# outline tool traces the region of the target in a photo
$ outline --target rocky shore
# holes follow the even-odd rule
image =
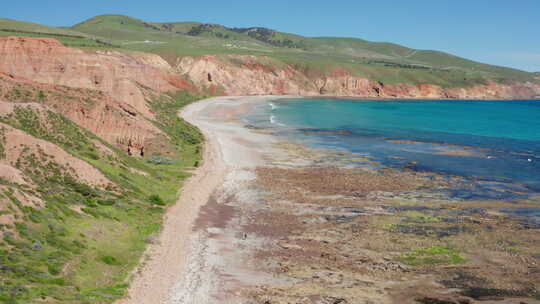
[[[143,286],[151,295],[154,287],[171,286],[162,303],[493,303],[539,303],[540,265],[540,238],[536,225],[507,216],[503,209],[521,209],[536,206],[533,200],[511,201],[466,201],[449,198],[444,191],[456,186],[456,181],[436,174],[388,169],[356,169],[343,166],[342,157],[355,157],[338,152],[319,151],[281,141],[268,130],[246,128],[238,117],[256,103],[267,101],[269,97],[224,97],[197,102],[181,112],[184,118],[204,131],[208,149],[216,152],[196,176],[196,183],[184,190],[184,198],[203,190],[207,194],[209,178],[216,187],[207,201],[180,201],[202,208],[193,223],[181,271],[171,272],[166,270],[162,280],[149,280]],[[165,259],[156,261],[157,265],[172,265],[178,261]],[[165,238],[160,245],[166,251],[174,242]],[[153,272],[153,266],[141,273]]]

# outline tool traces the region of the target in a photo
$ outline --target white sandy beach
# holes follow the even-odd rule
[[[233,250],[236,236],[223,234],[219,231],[207,231],[207,229],[195,229],[196,221],[201,212],[201,208],[211,199],[224,200],[241,188],[254,176],[248,171],[264,163],[267,156],[280,153],[272,148],[272,137],[243,128],[234,117],[248,110],[250,105],[277,98],[274,96],[258,96],[256,97],[219,97],[199,101],[184,108],[180,114],[187,121],[200,128],[205,137],[204,162],[182,188],[178,202],[167,213],[164,223],[164,227],[158,242],[147,250],[145,261],[135,275],[126,298],[116,303],[120,304],[165,303],[215,303],[219,297],[219,303],[234,302],[234,295],[226,295],[223,291],[232,285],[241,284],[241,280],[253,280],[256,275],[250,274]],[[228,251],[232,254],[222,254]],[[212,238],[207,237],[211,232]]]

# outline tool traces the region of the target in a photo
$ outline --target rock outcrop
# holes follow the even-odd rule
[[[112,97],[121,102],[127,103],[145,116],[153,117],[146,104],[144,96],[140,89],[140,85],[150,88],[159,92],[164,92],[182,88],[189,88],[189,84],[181,78],[166,72],[166,62],[156,55],[146,54],[132,57],[126,54],[115,51],[101,51],[90,53],[80,50],[66,47],[56,40],[47,38],[8,37],[0,39],[0,72],[21,77],[40,83],[59,85],[76,88],[92,89],[106,92]]]

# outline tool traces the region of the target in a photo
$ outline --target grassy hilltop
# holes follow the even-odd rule
[[[219,25],[190,22],[178,22],[156,23],[120,15],[104,15],[92,18],[69,28],[57,28],[4,19],[0,19],[0,35],[31,35],[57,38],[68,46],[112,48],[150,52],[158,54],[172,62],[175,58],[184,56],[219,55],[231,54],[264,56],[272,58],[279,62],[291,64],[303,69],[312,69],[324,72],[336,69],[343,69],[355,75],[386,83],[427,83],[450,87],[462,87],[490,81],[505,82],[534,80],[534,74],[514,69],[479,63],[438,51],[412,49],[397,44],[382,42],[374,42],[353,38],[321,37],[306,37],[258,27],[246,28],[231,28]]]

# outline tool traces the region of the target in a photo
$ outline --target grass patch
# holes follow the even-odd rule
[[[5,134],[5,130],[4,128],[0,128],[0,159],[6,158],[5,157],[5,139],[6,141]]]
[[[108,265],[113,265],[117,266],[122,264],[119,260],[112,256],[103,256],[99,258],[100,261]]]
[[[411,222],[422,223],[438,223],[443,221],[444,217],[440,216],[433,216],[427,215],[417,211],[406,211],[408,212],[403,212],[401,215],[406,217],[406,220]]]
[[[418,249],[401,255],[401,259],[406,263],[412,266],[435,265],[452,265],[463,264],[467,262],[463,257],[459,255],[459,251],[455,249],[445,246],[439,245],[435,245],[428,248]]]
[[[181,146],[186,144],[193,145],[200,145],[203,141],[203,137],[201,132],[195,127],[191,125],[177,115],[178,110],[195,100],[205,98],[203,97],[197,97],[186,92],[180,91],[182,92],[167,96],[163,96],[151,102],[151,109],[157,116],[154,124],[170,136],[176,145]]]

